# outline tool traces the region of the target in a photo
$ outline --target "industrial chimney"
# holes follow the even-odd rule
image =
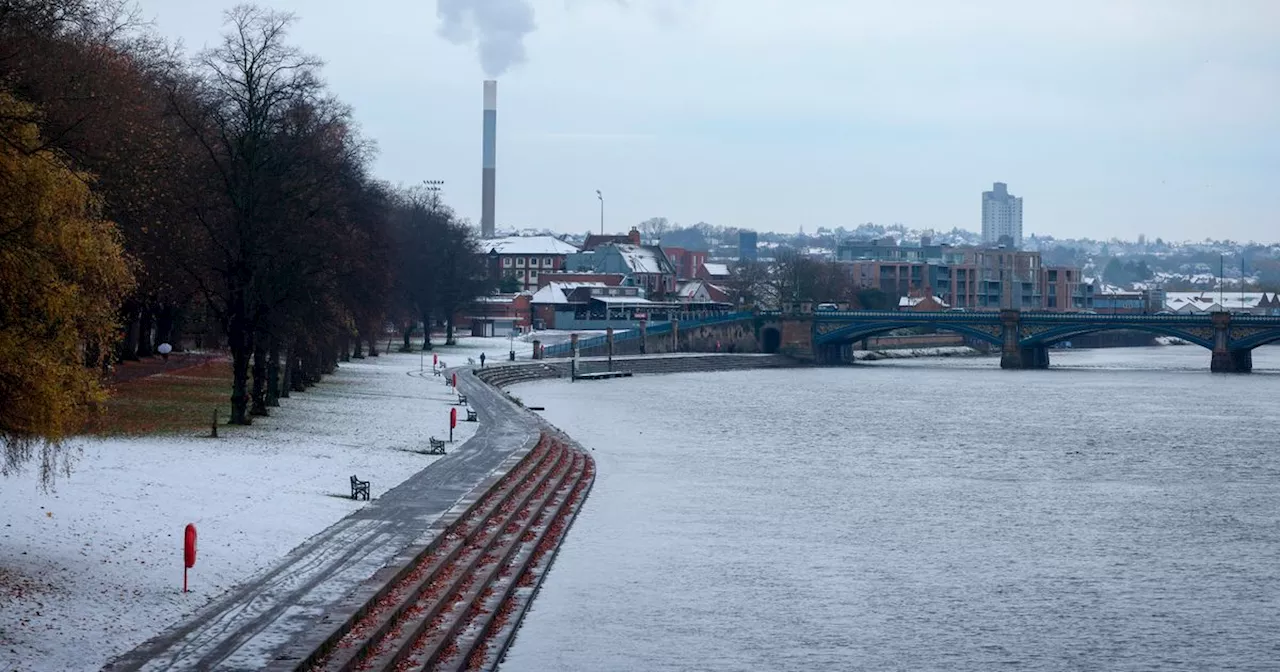
[[[488,239],[495,237],[496,122],[497,81],[487,79],[484,83],[483,104],[483,147],[481,238]]]

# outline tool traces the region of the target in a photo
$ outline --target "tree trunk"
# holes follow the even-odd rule
[[[413,329],[413,325],[410,321],[403,330],[402,337],[403,335],[403,344],[400,352],[412,352],[411,341],[411,337]]]
[[[379,355],[376,346],[377,336],[371,329],[368,338],[368,357],[378,357]]]
[[[337,368],[337,357],[332,344],[326,342],[319,352],[319,356],[320,370],[323,375],[329,375],[335,372]]]
[[[175,315],[176,311],[172,306],[164,306],[157,312],[156,317],[155,339],[157,344],[169,343],[175,352],[180,351],[180,344],[174,342],[174,334],[176,323]]]
[[[354,359],[364,359],[365,357],[363,350],[364,332],[361,330],[356,333],[354,340],[354,351],[352,357]]]
[[[292,389],[295,372],[295,358],[294,349],[291,339],[285,349],[284,358],[284,369],[280,387],[280,398],[288,398]]]
[[[446,345],[456,345],[456,342],[454,332],[454,318],[451,313],[446,320]]]
[[[432,350],[431,337],[431,326],[430,311],[423,311],[423,318],[424,340],[423,350],[428,351]]]
[[[241,332],[245,330],[232,328],[229,337],[232,353],[233,375],[233,386],[231,398],[231,413],[228,424],[245,425],[252,424],[248,412],[248,385],[251,351],[251,346],[249,337]]]
[[[339,361],[344,362],[350,362],[350,333],[344,330],[341,333],[339,337]]]
[[[122,361],[137,360],[138,324],[139,317],[137,309],[128,307],[122,316],[124,331],[124,337],[118,346],[117,353],[117,360]]]
[[[266,396],[267,398],[267,336],[263,334],[257,334],[254,340],[252,370],[252,390],[250,414],[254,416],[268,416]]]
[[[280,407],[279,399],[281,395],[280,384],[280,355],[279,338],[272,337],[270,344],[267,368],[267,378],[266,407]]]
[[[155,349],[152,332],[154,323],[154,310],[149,306],[144,306],[139,313],[138,332],[138,340],[136,353],[139,358],[146,357],[152,357],[155,353]]]

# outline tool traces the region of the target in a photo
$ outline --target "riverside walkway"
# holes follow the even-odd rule
[[[368,590],[368,581],[386,567],[403,561],[407,550],[422,547],[439,531],[438,521],[506,462],[531,449],[537,441],[540,429],[536,418],[520,411],[499,391],[460,371],[459,386],[484,420],[472,438],[377,499],[297,547],[271,569],[216,599],[189,619],[109,662],[104,668],[113,672],[206,669],[231,670],[260,670],[304,654],[309,634],[323,629],[326,615],[346,602],[354,591]]]

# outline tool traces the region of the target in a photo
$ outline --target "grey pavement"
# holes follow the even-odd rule
[[[434,533],[431,526],[516,452],[528,448],[538,431],[538,420],[519,410],[499,392],[459,369],[458,384],[478,413],[482,424],[471,439],[383,495],[300,545],[273,567],[217,599],[188,619],[108,663],[103,670],[259,670],[267,667],[295,642],[327,626],[321,621],[372,576],[393,561],[402,560],[406,549],[423,545]]]

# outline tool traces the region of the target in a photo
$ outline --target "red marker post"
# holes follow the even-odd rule
[[[455,407],[450,409],[450,442],[453,443],[453,432],[456,427],[457,423],[457,408]]]
[[[197,543],[197,532],[194,524],[188,524],[185,529],[184,540],[184,568],[183,591],[184,593],[188,592],[188,583],[187,578],[188,570],[194,566],[196,561]]]
[[[438,354],[433,354],[433,367],[438,365]]]

